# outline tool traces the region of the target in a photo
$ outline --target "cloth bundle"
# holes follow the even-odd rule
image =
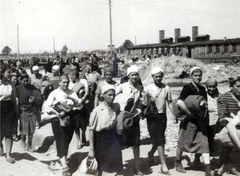
[[[78,169],[78,170],[74,176],[86,176],[97,175],[97,170],[98,164],[95,158],[91,158],[88,156],[84,159],[83,159]]]
[[[207,104],[200,105],[203,103],[201,102],[206,102],[205,98],[203,96],[197,95],[189,95],[184,101],[188,109],[192,114],[193,118],[197,120],[203,120],[203,117],[206,117],[207,109],[205,105]],[[183,121],[185,121],[187,118],[187,116],[180,111],[177,105],[177,100],[174,100],[173,103],[173,110],[174,114],[178,120]]]

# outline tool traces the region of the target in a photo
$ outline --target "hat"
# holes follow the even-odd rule
[[[113,85],[104,85],[101,90],[102,95],[103,94],[107,91],[112,89],[115,90]]]
[[[196,66],[196,67],[191,68],[190,71],[190,75],[192,75],[192,74],[195,70],[199,70],[203,71],[201,68]]]
[[[33,65],[32,70],[35,71],[39,70],[39,67],[38,66],[34,66]]]
[[[60,69],[61,68],[57,65],[55,65],[51,68],[54,70],[59,71]]]
[[[134,66],[130,66],[127,70],[127,74],[128,76],[132,73],[134,72],[139,73],[139,68],[137,66],[133,65]]]
[[[151,75],[158,74],[156,73],[162,72],[163,74],[163,69],[159,67],[154,67],[151,71]]]

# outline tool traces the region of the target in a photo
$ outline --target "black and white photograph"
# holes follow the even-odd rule
[[[240,9],[240,1],[235,0],[94,0],[0,0],[0,121],[1,125],[0,132],[1,141],[0,150],[0,176],[162,176],[166,175],[177,176],[240,176]]]

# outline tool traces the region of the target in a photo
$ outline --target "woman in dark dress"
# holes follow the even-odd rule
[[[194,116],[195,116],[187,107],[184,101],[190,95],[198,95],[202,96],[207,101],[207,95],[206,91],[204,87],[200,85],[202,78],[202,69],[198,67],[194,67],[190,70],[190,74],[192,77],[192,82],[189,84],[184,86],[181,92],[177,102],[178,107],[185,116],[185,120],[182,120],[180,124],[179,134],[177,148],[175,165],[176,171],[184,173],[186,172],[181,163],[181,158],[183,151],[198,154],[197,156],[202,155],[205,166],[205,175],[210,176],[211,172],[210,165],[210,161],[209,146],[208,142],[206,126],[204,123],[204,117],[201,118],[201,120],[197,120]]]
[[[89,157],[95,157],[98,163],[98,169],[101,176],[102,172],[113,173],[119,174],[123,168],[121,148],[118,135],[116,129],[116,122],[117,116],[120,112],[120,108],[119,104],[113,103],[115,96],[115,91],[111,86],[107,85],[102,88],[103,95],[104,101],[97,106],[92,112],[90,116],[89,125],[89,138],[90,146]]]
[[[10,163],[15,163],[15,159],[10,156],[12,148],[13,140],[12,138],[13,134],[16,134],[17,128],[17,122],[18,118],[17,117],[18,113],[16,104],[15,87],[7,78],[11,73],[10,69],[8,69],[6,65],[1,64],[0,79],[0,95],[1,113],[1,117],[0,115],[1,121],[1,129],[0,133],[1,141],[0,152],[0,156],[4,156],[3,146],[2,141],[4,137],[5,139],[6,157],[6,161]]]
[[[35,131],[36,126],[36,122],[38,113],[40,113],[40,109],[42,104],[42,97],[39,90],[33,85],[29,83],[29,77],[27,74],[23,74],[20,79],[21,79],[22,84],[16,87],[16,95],[19,101],[18,105],[20,112],[20,131],[22,138],[22,148],[27,150],[29,151],[33,151],[32,144],[33,135]],[[26,137],[28,138],[28,142],[26,144]]]

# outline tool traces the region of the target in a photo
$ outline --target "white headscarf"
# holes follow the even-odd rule
[[[35,71],[39,70],[39,67],[38,66],[34,66],[33,65],[32,70]]]
[[[57,65],[55,65],[51,68],[57,71],[61,70],[59,69],[61,68]]]
[[[192,73],[196,70],[201,70],[203,73],[203,70],[199,67],[196,66],[190,69],[190,75],[192,75]]]
[[[115,90],[113,85],[104,85],[101,89],[101,94],[103,94],[107,91],[112,89]]]
[[[154,67],[151,71],[151,75],[158,74],[156,73],[162,72],[163,74],[163,69],[159,67]]]
[[[128,75],[134,72],[139,73],[139,68],[137,66],[133,65],[134,66],[130,66],[127,70],[127,76],[130,76]]]

